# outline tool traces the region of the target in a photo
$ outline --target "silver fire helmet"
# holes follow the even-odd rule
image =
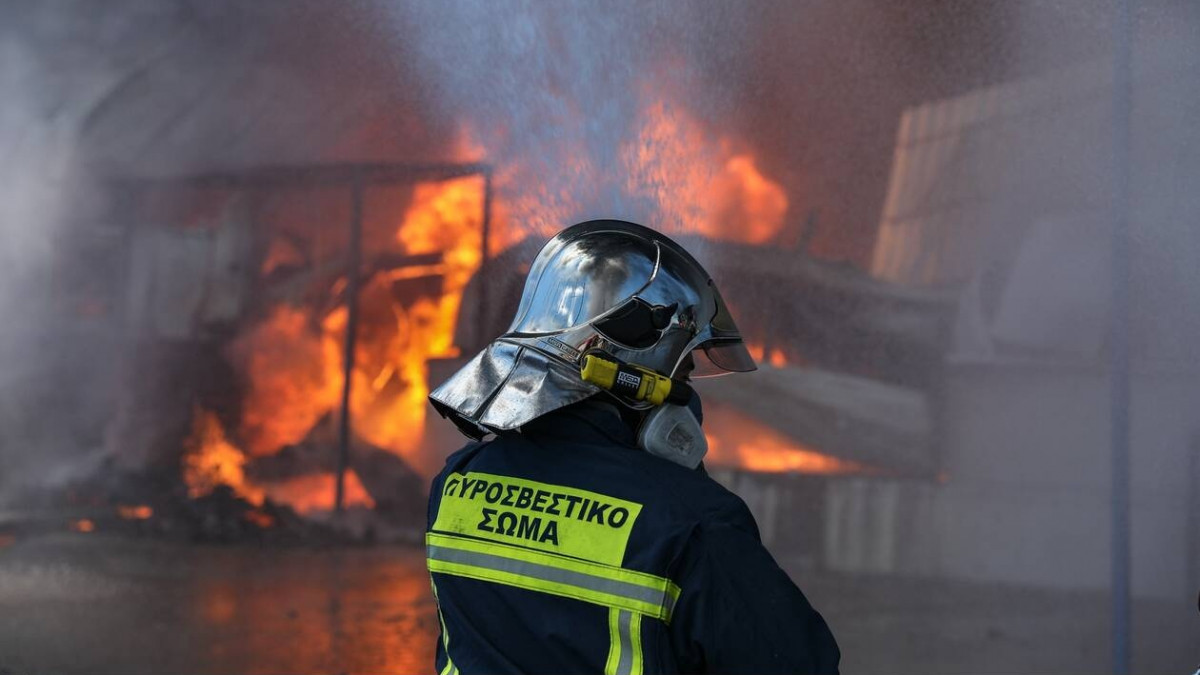
[[[551,411],[582,400],[602,390],[580,378],[580,359],[585,352],[599,349],[619,359],[674,376],[688,354],[697,353],[695,377],[757,369],[711,277],[691,255],[665,235],[633,223],[616,220],[592,220],[564,229],[544,246],[532,263],[515,319],[509,329],[429,395],[432,404],[442,416],[450,418],[465,434],[480,439],[484,434],[515,429]]]

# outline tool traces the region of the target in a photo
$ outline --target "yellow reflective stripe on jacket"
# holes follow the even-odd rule
[[[642,675],[643,671],[643,659],[641,629],[641,616],[636,614],[631,617],[630,621],[631,629],[632,647],[630,675]]]
[[[641,642],[641,615],[612,607],[609,612],[610,647],[604,671],[605,675],[643,675],[643,660]]]
[[[459,675],[459,672],[452,660],[449,653],[449,637],[441,611],[440,606],[438,609],[438,617],[442,628],[443,644],[443,648],[446,654],[446,666],[440,671],[439,675]]]
[[[610,644],[604,670],[604,675],[615,675],[621,652],[621,642],[619,634],[620,630],[618,620],[623,611],[616,608],[610,608],[608,614],[608,624],[610,639]]]
[[[436,586],[436,582],[430,577],[431,586],[437,607],[437,612],[440,625],[443,644],[443,649],[446,655],[446,664],[438,675],[459,675],[459,672],[452,660],[449,653],[449,636],[441,609]]]
[[[621,609],[669,622],[680,589],[668,579],[636,571],[500,544],[429,532],[426,537],[428,566],[430,571],[484,580],[576,599],[612,608]]]

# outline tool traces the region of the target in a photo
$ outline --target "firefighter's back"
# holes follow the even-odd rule
[[[825,623],[763,547],[746,506],[697,469],[705,450],[698,399],[687,383],[691,375],[747,372],[757,368],[710,274],[687,250],[660,232],[626,221],[599,219],[572,225],[552,237],[532,261],[512,325],[429,394],[432,407],[472,439],[498,435],[498,440],[469,447],[451,457],[431,492],[427,554],[443,623],[437,658],[438,671],[469,673],[835,672],[838,650]]]
[[[720,580],[710,581],[698,533],[718,523],[740,531],[758,546],[753,522],[741,501],[705,475],[654,457],[636,448],[632,431],[602,406],[583,404],[551,414],[527,426],[521,434],[469,446],[452,457],[432,487],[427,552],[444,627],[436,665],[441,673],[653,673],[711,668],[705,634],[720,632],[718,610]],[[689,616],[677,617],[682,592]],[[688,584],[715,586],[711,589],[680,589]]]

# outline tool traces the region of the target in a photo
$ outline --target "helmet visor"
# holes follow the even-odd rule
[[[695,357],[696,369],[690,376],[694,378],[712,377],[733,372],[749,372],[757,369],[757,365],[742,341],[738,340],[715,340],[699,345],[692,353]]]
[[[757,369],[757,365],[747,349],[730,312],[720,293],[710,279],[709,284],[715,303],[715,312],[706,331],[707,337],[702,333],[699,344],[694,347],[692,353],[703,358],[696,358],[696,368],[691,377],[711,377],[732,372],[749,372]]]

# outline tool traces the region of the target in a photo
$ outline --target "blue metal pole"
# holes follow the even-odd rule
[[[1113,91],[1112,277],[1111,284],[1112,301],[1109,343],[1111,355],[1111,397],[1112,525],[1111,540],[1112,648],[1113,672],[1122,675],[1129,673],[1131,665],[1131,527],[1130,504],[1131,493],[1130,462],[1130,330],[1131,308],[1130,285],[1130,214],[1133,10],[1133,0],[1114,0],[1113,13],[1114,36]]]

